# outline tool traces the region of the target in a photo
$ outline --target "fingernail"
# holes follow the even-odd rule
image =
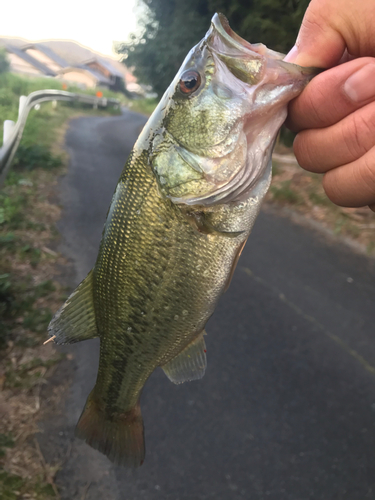
[[[360,102],[365,101],[371,98],[375,97],[375,64],[373,63],[364,66],[353,74],[348,78],[344,85],[344,90],[347,95],[352,101],[356,102]]]
[[[288,53],[285,57],[284,60],[286,62],[288,62],[293,63],[296,58],[298,54],[298,50],[297,46],[294,46]]]

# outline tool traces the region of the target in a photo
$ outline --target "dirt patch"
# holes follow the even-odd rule
[[[338,207],[329,200],[322,187],[322,176],[304,171],[298,164],[291,150],[280,146],[273,156],[273,178],[271,187],[265,201],[274,205],[286,207],[310,220],[318,222],[321,228],[331,231],[334,235],[342,237],[354,243],[353,247],[360,249],[367,254],[373,256],[375,255],[375,222],[374,213],[368,208],[350,208]]]

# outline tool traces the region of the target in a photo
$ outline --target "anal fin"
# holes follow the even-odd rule
[[[199,379],[203,377],[206,369],[206,348],[203,336],[204,330],[199,336],[174,358],[166,364],[161,367],[170,381],[176,384],[180,384],[186,381],[190,381]]]
[[[48,327],[49,338],[55,336],[54,341],[58,345],[77,342],[94,338],[98,336],[96,324],[95,313],[93,299],[93,274],[91,270],[86,278],[80,283],[76,289],[69,297],[64,304],[52,319]]]

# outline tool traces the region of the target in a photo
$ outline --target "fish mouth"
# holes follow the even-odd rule
[[[211,21],[211,26],[203,41],[209,48],[213,52],[223,61],[234,75],[245,83],[252,85],[259,83],[267,70],[270,81],[278,80],[278,84],[287,84],[292,80],[302,80],[306,85],[306,77],[310,79],[321,71],[315,68],[306,68],[290,63],[284,61],[285,55],[268,48],[262,43],[252,44],[238,35],[232,30],[226,17],[220,13],[215,13]]]
[[[220,13],[215,13],[211,21],[211,27],[206,36],[209,46],[216,51],[219,47],[215,48],[215,44],[212,40],[214,34],[216,33],[221,41],[228,49],[237,50],[244,55],[247,54],[253,57],[256,56],[263,58],[265,57],[277,60],[281,60],[286,56],[283,54],[269,49],[264,45],[260,43],[256,44],[252,44],[238,35],[232,30],[226,17]]]

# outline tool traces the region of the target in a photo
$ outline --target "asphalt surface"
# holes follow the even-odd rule
[[[98,355],[98,341],[87,341],[66,348],[75,357],[59,376],[71,378],[72,382],[60,414],[42,425],[41,446],[46,459],[63,463],[56,480],[63,500],[201,500],[205,499],[226,500],[244,499],[301,500],[309,499],[340,500],[375,499],[375,270],[373,261],[352,252],[341,243],[328,239],[310,228],[297,225],[275,211],[267,210],[261,213],[241,258],[230,287],[207,326],[208,369],[203,380],[176,386],[171,384],[160,369],[155,371],[145,386],[141,401],[146,441],[146,461],[140,469],[128,470],[113,466],[105,457],[73,437],[74,428],[89,393],[95,383]],[[74,263],[74,274],[69,279],[72,290],[94,264],[107,209],[124,162],[145,120],[141,115],[126,111],[122,117],[98,118],[80,118],[73,121],[66,137],[66,144],[71,160],[69,172],[60,182],[61,202],[64,208],[58,231],[62,234],[60,249]]]

